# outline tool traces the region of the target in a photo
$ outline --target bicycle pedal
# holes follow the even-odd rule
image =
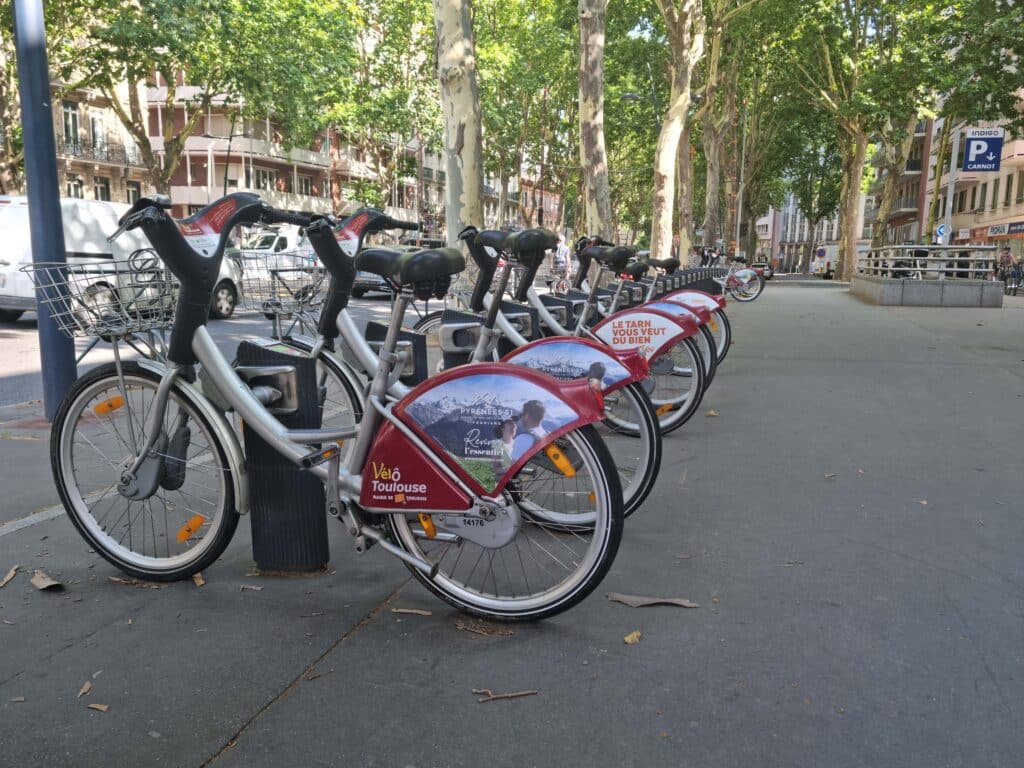
[[[337,444],[333,443],[305,456],[300,459],[300,466],[307,470],[325,463],[329,461],[337,455],[340,451],[341,441]]]

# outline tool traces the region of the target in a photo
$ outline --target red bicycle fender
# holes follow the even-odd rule
[[[649,361],[664,353],[682,339],[690,337],[699,332],[697,324],[692,317],[678,316],[644,305],[635,308],[627,309],[605,318],[591,329],[600,339],[616,350],[636,350]]]
[[[648,303],[653,308],[660,309],[674,315],[680,313],[680,311],[685,312],[682,316],[690,316],[694,318],[699,326],[705,324],[710,316],[710,312],[701,307],[693,307],[682,302],[659,299]]]
[[[595,371],[595,366],[602,366],[601,391],[606,394],[648,377],[649,369],[646,359],[634,351],[619,352],[593,340],[580,337],[557,336],[536,340],[513,350],[500,361],[542,371],[560,380],[587,379],[589,373]]]
[[[433,461],[444,462],[474,493],[493,496],[501,492],[510,478],[534,455],[566,432],[603,419],[603,408],[587,380],[560,381],[546,374],[523,366],[500,363],[482,363],[450,369],[418,385],[394,407],[393,414],[434,451]],[[393,460],[405,460],[402,454],[388,451]],[[377,440],[371,450],[371,459],[375,456]]]
[[[693,289],[683,289],[668,293],[661,297],[662,300],[668,300],[673,301],[684,298],[697,302],[706,307],[711,311],[718,309],[724,309],[727,305],[726,298],[721,295],[714,295]]]

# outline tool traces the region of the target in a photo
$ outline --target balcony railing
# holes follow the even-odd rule
[[[917,198],[908,197],[895,200],[892,205],[889,216],[891,217],[899,215],[918,211],[918,202]]]
[[[956,246],[917,246],[886,246],[858,256],[857,270],[859,274],[890,278],[931,279],[991,279],[995,262],[995,246],[960,245]]]
[[[142,166],[141,154],[137,148],[111,142],[95,143],[81,139],[67,139],[60,135],[56,135],[56,145],[58,154],[62,156],[118,165]]]

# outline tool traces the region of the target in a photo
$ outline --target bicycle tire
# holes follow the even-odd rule
[[[130,501],[126,501],[129,548],[125,550],[88,507],[87,500],[98,492],[98,488],[83,491],[77,483],[74,441],[80,419],[94,396],[113,392],[92,409],[86,423],[103,425],[100,406],[107,402],[116,411],[125,408],[130,422],[131,394],[122,388],[115,364],[107,363],[91,370],[75,382],[59,407],[52,426],[50,448],[52,470],[61,502],[79,533],[103,558],[130,576],[151,581],[174,581],[188,578],[212,564],[230,543],[239,519],[235,504],[231,465],[226,449],[217,436],[217,430],[198,405],[197,396],[178,384],[172,389],[168,403],[169,415],[175,407],[204,431],[214,465],[212,469],[200,468],[205,462],[190,463],[187,454],[193,442],[185,446],[182,476],[186,479],[176,489],[166,490],[166,494],[178,492],[188,519],[178,531],[178,543],[184,545],[206,524],[205,518],[194,531],[190,528],[196,515],[203,517],[203,513],[189,509],[189,498],[203,500],[190,493],[185,495],[180,489],[187,479],[204,470],[219,483],[220,502],[209,502],[214,507],[212,521],[196,548],[185,547],[186,554],[170,555],[170,535],[174,527],[168,523],[167,514],[181,511],[164,495],[163,513],[165,529],[161,537],[169,555],[165,558],[155,556],[160,545],[156,530],[157,520],[150,520],[150,534],[153,540],[154,557],[132,552],[134,541],[131,530],[133,514]],[[122,363],[124,380],[156,392],[161,376],[136,362]],[[112,466],[104,472],[107,489],[96,501],[97,505],[114,489],[122,466],[103,454],[93,441],[94,449]],[[142,546],[146,544],[146,518],[140,506]],[[149,501],[161,498],[155,493],[146,503],[151,517],[158,517]],[[114,448],[120,439],[131,448],[113,426]],[[139,401],[145,408],[145,395],[140,393]],[[131,453],[122,451],[121,459],[129,458]],[[111,496],[111,502],[117,504],[120,500]],[[120,523],[123,513],[112,525]],[[180,537],[187,531],[184,541]]]
[[[444,565],[455,541],[440,541],[441,549],[425,551],[422,542],[431,541],[413,525],[411,517],[401,514],[387,515],[389,532],[396,543],[408,552],[438,565],[437,575],[430,577],[417,568],[407,564],[414,577],[433,594],[461,611],[483,618],[505,621],[535,621],[556,615],[576,605],[595,589],[609,570],[619,547],[623,528],[623,507],[618,479],[608,450],[591,425],[585,425],[558,438],[577,452],[588,477],[593,478],[593,487],[589,494],[595,507],[587,529],[594,536],[582,555],[575,557],[564,556],[573,569],[565,583],[549,589],[550,595],[540,594],[499,595],[498,578],[506,578],[494,572],[495,556],[491,554],[488,565],[494,593],[486,593],[488,579],[485,573],[481,589],[470,588],[456,577],[462,554],[477,545],[457,537],[456,550],[459,554],[454,564]],[[505,497],[520,508],[523,522],[512,541],[535,530],[557,542],[565,543],[556,536],[569,534],[536,520],[528,510],[531,478],[526,477],[527,490],[505,491]],[[511,572],[518,563],[526,575],[526,564],[517,545],[518,558],[515,562],[501,554],[509,582],[515,580]],[[485,552],[503,551],[482,548],[467,579],[472,578]],[[579,494],[553,494],[551,498],[583,498]],[[582,528],[573,535],[582,541]],[[534,589],[526,579],[526,590]],[[535,467],[528,462],[524,469]]]
[[[665,365],[666,357],[672,368],[665,373],[653,373],[647,381],[651,383],[652,389],[648,395],[658,417],[659,429],[663,436],[675,431],[691,419],[702,401],[705,392],[704,379],[705,375],[702,356],[695,342],[689,337],[678,342],[666,352],[649,362],[652,370]],[[682,397],[667,397],[657,396],[659,381],[663,381],[665,376],[679,376],[686,375],[697,380]]]

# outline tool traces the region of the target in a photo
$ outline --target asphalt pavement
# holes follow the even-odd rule
[[[332,569],[316,577],[272,578],[253,574],[247,522],[199,587],[190,582],[151,589],[110,580],[119,574],[88,549],[53,503],[38,402],[0,410],[0,480],[5,494],[0,529],[0,578],[16,563],[22,569],[0,592],[0,764],[16,766],[765,766],[1018,766],[1024,745],[1020,724],[1024,686],[1024,522],[1020,515],[1020,414],[1024,399],[1024,300],[998,310],[873,307],[846,292],[770,283],[759,301],[728,306],[736,341],[694,421],[667,439],[659,482],[646,505],[629,519],[616,563],[597,592],[573,610],[535,625],[476,623],[434,599],[380,549],[358,557],[339,525],[331,527]],[[687,599],[700,607],[630,608],[604,599],[610,592]],[[38,591],[28,581],[33,568],[65,583],[64,591]],[[474,689],[537,694],[481,703]]]

